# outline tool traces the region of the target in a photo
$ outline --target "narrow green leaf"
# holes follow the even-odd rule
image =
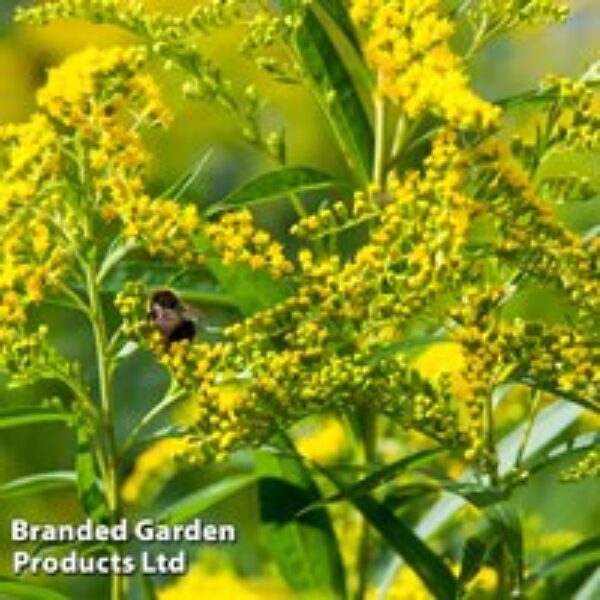
[[[313,84],[322,108],[336,136],[350,168],[358,177],[361,183],[365,184],[370,180],[373,148],[373,132],[366,112],[347,69],[324,27],[311,9],[307,7],[302,24],[295,31],[294,42],[295,48],[305,70]],[[285,10],[291,11],[298,7],[294,0],[279,0]]]
[[[205,212],[207,216],[236,207],[253,205],[268,202],[291,194],[326,189],[335,185],[335,181],[330,175],[309,167],[288,167],[262,174],[246,183],[220,201],[208,207]]]
[[[371,526],[373,526],[395,551],[400,556],[406,561],[438,600],[454,600],[458,589],[457,580],[442,560],[406,525],[389,509],[370,495],[362,495],[357,497],[350,497],[350,501],[361,513]],[[348,493],[344,485],[336,478],[332,474],[322,470],[327,477],[337,486],[341,493]]]
[[[122,290],[125,282],[134,280],[142,282],[151,288],[166,287],[173,287],[181,298],[188,302],[211,305],[224,306],[235,306],[234,300],[222,292],[206,268],[189,268],[183,269],[179,266],[148,260],[139,260],[127,259],[120,262],[103,282],[102,291],[106,293],[116,293]]]
[[[357,482],[349,486],[345,487],[344,491],[340,491],[327,497],[315,504],[309,506],[302,512],[307,512],[323,505],[343,500],[348,500],[369,493],[394,477],[399,473],[410,467],[425,463],[431,460],[443,450],[440,448],[434,448],[421,451],[402,458],[371,473]]]
[[[85,513],[96,523],[104,521],[108,518],[108,510],[105,498],[100,486],[97,473],[93,450],[93,444],[94,442],[86,425],[79,425],[77,431],[77,443],[76,464],[78,496]]]
[[[318,4],[329,16],[331,20],[343,33],[353,47],[360,52],[360,43],[353,24],[348,13],[346,6],[339,0],[318,0]]]
[[[76,482],[77,478],[75,473],[71,471],[54,471],[52,472],[40,473],[19,478],[0,485],[0,498],[6,498],[32,494],[54,489],[76,486]]]
[[[600,568],[596,568],[591,574],[583,583],[579,588],[573,598],[573,600],[596,600],[600,595]]]
[[[262,526],[268,547],[282,574],[293,589],[318,592],[323,597],[346,598],[344,571],[338,546],[329,515],[324,509],[315,510],[299,518],[298,513],[304,508],[320,500],[320,493],[309,472],[296,457],[287,457],[264,451],[257,451],[255,455],[256,471],[261,477],[259,488]]]
[[[475,506],[479,508],[487,507],[508,500],[508,491],[502,488],[496,488],[475,483],[453,482],[442,482],[441,487],[446,490],[462,497]]]
[[[552,89],[544,90],[535,89],[509,96],[497,100],[494,102],[505,110],[510,110],[514,108],[519,108],[528,105],[542,103],[546,103],[557,99],[558,95],[557,91]]]
[[[213,154],[213,150],[211,149],[205,152],[201,158],[196,161],[193,165],[176,180],[175,180],[171,186],[163,191],[160,195],[167,198],[178,199],[193,185],[207,164]]]
[[[588,433],[576,437],[560,444],[552,449],[541,457],[534,460],[528,463],[527,468],[530,474],[534,474],[555,464],[569,457],[577,455],[600,445],[600,433]]]
[[[158,520],[163,523],[168,524],[178,524],[183,523],[193,518],[207,509],[215,505],[238,492],[256,481],[256,475],[252,474],[243,474],[228,477],[223,480],[205,487],[185,497],[174,504],[168,507],[159,515]]]
[[[548,561],[534,568],[529,574],[525,582],[525,587],[530,587],[541,579],[551,576],[555,576],[564,570],[579,569],[585,566],[595,564],[600,564],[600,536],[590,538],[586,539],[573,547],[555,556]]]
[[[23,581],[4,577],[0,577],[0,598],[4,598],[12,600],[70,600],[67,596],[47,588],[32,584]]]
[[[251,315],[258,311],[268,308],[288,297],[293,290],[289,282],[282,280],[274,280],[266,271],[254,270],[245,265],[224,265],[217,260],[210,260],[209,266],[222,289],[239,311],[246,316]]]
[[[524,553],[523,534],[521,522],[518,514],[514,507],[507,503],[497,504],[486,510],[486,515],[496,532],[500,534],[501,541],[506,549],[515,571],[518,575],[518,581],[522,580],[524,568]]]
[[[529,443],[523,456],[526,460],[534,456],[572,424],[584,410],[580,407],[562,400],[558,400],[540,412],[532,430]],[[447,493],[435,503],[420,521],[416,528],[416,533],[422,538],[428,538],[440,530],[466,503],[465,498]],[[504,475],[514,466],[525,430],[525,425],[521,424],[501,440],[497,447],[500,460],[499,469],[501,475]],[[381,571],[380,584],[377,596],[379,600],[385,598],[390,586],[403,562],[400,556],[394,556]],[[472,474],[466,472],[464,481],[469,483]],[[508,391],[508,386],[503,391]]]
[[[20,407],[0,411],[0,429],[4,429],[9,428],[32,424],[55,422],[66,422],[72,417],[68,413],[51,408],[39,407]]]
[[[594,151],[571,151],[555,152],[549,155],[541,164],[537,174],[537,180],[563,178],[567,175],[574,175],[587,179],[590,185],[596,192],[600,192],[600,152]]]
[[[559,93],[556,88],[542,90],[538,89],[530,90],[503,98],[495,101],[495,103],[508,110],[526,105],[549,102],[558,99]],[[600,85],[599,67],[600,61],[595,61],[581,78],[582,81],[593,87]]]
[[[462,555],[461,568],[459,578],[459,584],[462,589],[473,579],[480,569],[486,556],[487,543],[477,536],[474,536],[467,539],[463,549]]]

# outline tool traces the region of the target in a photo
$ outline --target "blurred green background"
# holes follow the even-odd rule
[[[154,132],[147,138],[153,154],[150,187],[158,193],[212,151],[202,175],[185,195],[203,205],[224,194],[252,175],[274,166],[240,140],[239,123],[216,107],[181,99],[180,82],[175,73],[160,77],[168,104],[175,110],[176,119],[168,132]],[[599,56],[600,10],[599,0],[573,0],[573,12],[567,24],[525,31],[490,44],[471,66],[473,84],[485,98],[494,99],[530,89],[548,72],[577,77]],[[10,17],[18,1],[2,0],[0,7],[0,123],[24,121],[34,109],[34,90],[44,83],[47,71],[65,56],[91,44],[105,46],[131,42],[129,37],[112,28],[71,21],[40,28],[12,26]],[[343,173],[345,168],[329,129],[312,97],[301,87],[274,84],[247,63],[236,51],[239,30],[218,32],[204,50],[217,59],[241,90],[247,82],[255,81],[269,102],[265,118],[272,124],[284,123],[287,133],[290,164],[310,165],[334,173]],[[547,473],[518,496],[522,507],[540,516],[539,531],[600,531],[599,486],[593,480],[565,487],[556,482],[555,473]],[[73,468],[74,436],[65,436],[61,425],[0,431],[0,482],[36,472]],[[11,574],[8,518],[16,515],[38,522],[79,521],[82,517],[72,492],[50,491],[42,496],[0,500],[0,575]],[[166,384],[166,376],[145,355],[136,355],[127,360],[118,380],[117,397],[128,399],[117,409],[123,432],[158,399]],[[232,550],[237,567],[243,573],[257,573],[261,560],[257,552],[258,529],[256,503],[252,495],[236,498],[213,515],[215,519],[237,522],[241,542]],[[91,339],[84,320],[57,307],[44,306],[36,318],[50,322],[56,343],[69,357],[81,360],[91,377],[94,373]],[[9,390],[4,383],[0,388],[0,401],[5,405],[28,402],[65,392],[60,387],[42,384],[22,390]],[[219,476],[218,468],[202,473],[188,471],[176,477],[161,495],[161,503],[175,498],[183,490]],[[104,582],[87,578],[52,581],[78,598],[104,598]],[[600,222],[599,199],[580,207],[570,207],[568,217],[583,229]],[[284,208],[260,213],[261,220],[275,227],[290,217]],[[168,10],[181,10],[195,2],[148,0],[146,4]],[[517,309],[536,312],[537,296]]]

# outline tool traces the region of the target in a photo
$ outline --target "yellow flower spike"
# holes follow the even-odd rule
[[[441,14],[440,2],[436,0],[422,0],[415,5],[407,1],[376,2],[367,5],[363,0],[353,0],[351,4],[351,18],[365,30],[364,50],[366,61],[373,70],[380,74],[380,93],[393,102],[399,104],[406,114],[413,119],[427,111],[437,112],[450,123],[463,128],[488,128],[496,122],[499,115],[499,109],[481,99],[469,89],[461,60],[451,51],[449,42],[453,32],[453,24]]]

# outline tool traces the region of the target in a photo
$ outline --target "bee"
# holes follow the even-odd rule
[[[154,292],[150,299],[148,313],[148,319],[154,322],[164,338],[167,345],[173,342],[184,340],[192,340],[196,333],[196,323],[197,319],[192,309],[187,304],[183,303],[173,291],[168,289],[162,289]]]

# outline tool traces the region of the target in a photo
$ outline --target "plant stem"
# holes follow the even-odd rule
[[[363,600],[366,598],[368,583],[368,572],[371,555],[371,542],[369,532],[369,523],[363,516],[361,527],[361,532],[358,549],[358,583],[356,595],[356,600]],[[363,464],[368,465],[373,463],[375,459],[376,441],[376,415],[374,411],[368,407],[363,407],[359,415],[359,419],[362,430],[363,452]]]
[[[385,99],[380,90],[382,82],[382,72],[377,73],[377,84],[373,92],[375,129],[374,134],[374,158],[372,176],[373,182],[381,187],[381,191],[385,191],[386,137],[385,126],[386,122]],[[371,543],[369,533],[369,523],[363,516],[361,527],[361,532],[358,549],[358,584],[356,594],[356,600],[362,600],[366,597],[368,584],[368,572],[371,555]],[[365,406],[360,409],[359,416],[363,448],[363,465],[369,465],[374,462],[376,451],[376,413],[369,406]]]
[[[372,178],[373,182],[382,186],[384,183],[385,172],[384,174],[385,160],[385,122],[386,118],[385,103],[385,99],[380,90],[380,86],[382,75],[378,72],[378,84],[373,93],[374,111],[374,125],[375,129],[374,134],[374,158]]]
[[[102,430],[104,439],[105,455],[104,484],[106,492],[106,499],[110,514],[111,524],[115,524],[120,516],[118,485],[118,460],[114,421],[113,400],[111,392],[111,371],[105,320],[99,291],[97,274],[95,268],[89,265],[86,271],[86,280],[90,311],[90,318],[94,336],[99,386]],[[124,581],[120,573],[115,572],[111,573],[111,600],[122,600],[124,596]]]
[[[165,395],[163,399],[157,404],[147,413],[143,416],[127,437],[125,441],[122,445],[121,456],[124,454],[134,445],[144,428],[164,411],[170,407],[176,402],[183,397],[184,393],[183,389],[178,389],[172,385]]]

